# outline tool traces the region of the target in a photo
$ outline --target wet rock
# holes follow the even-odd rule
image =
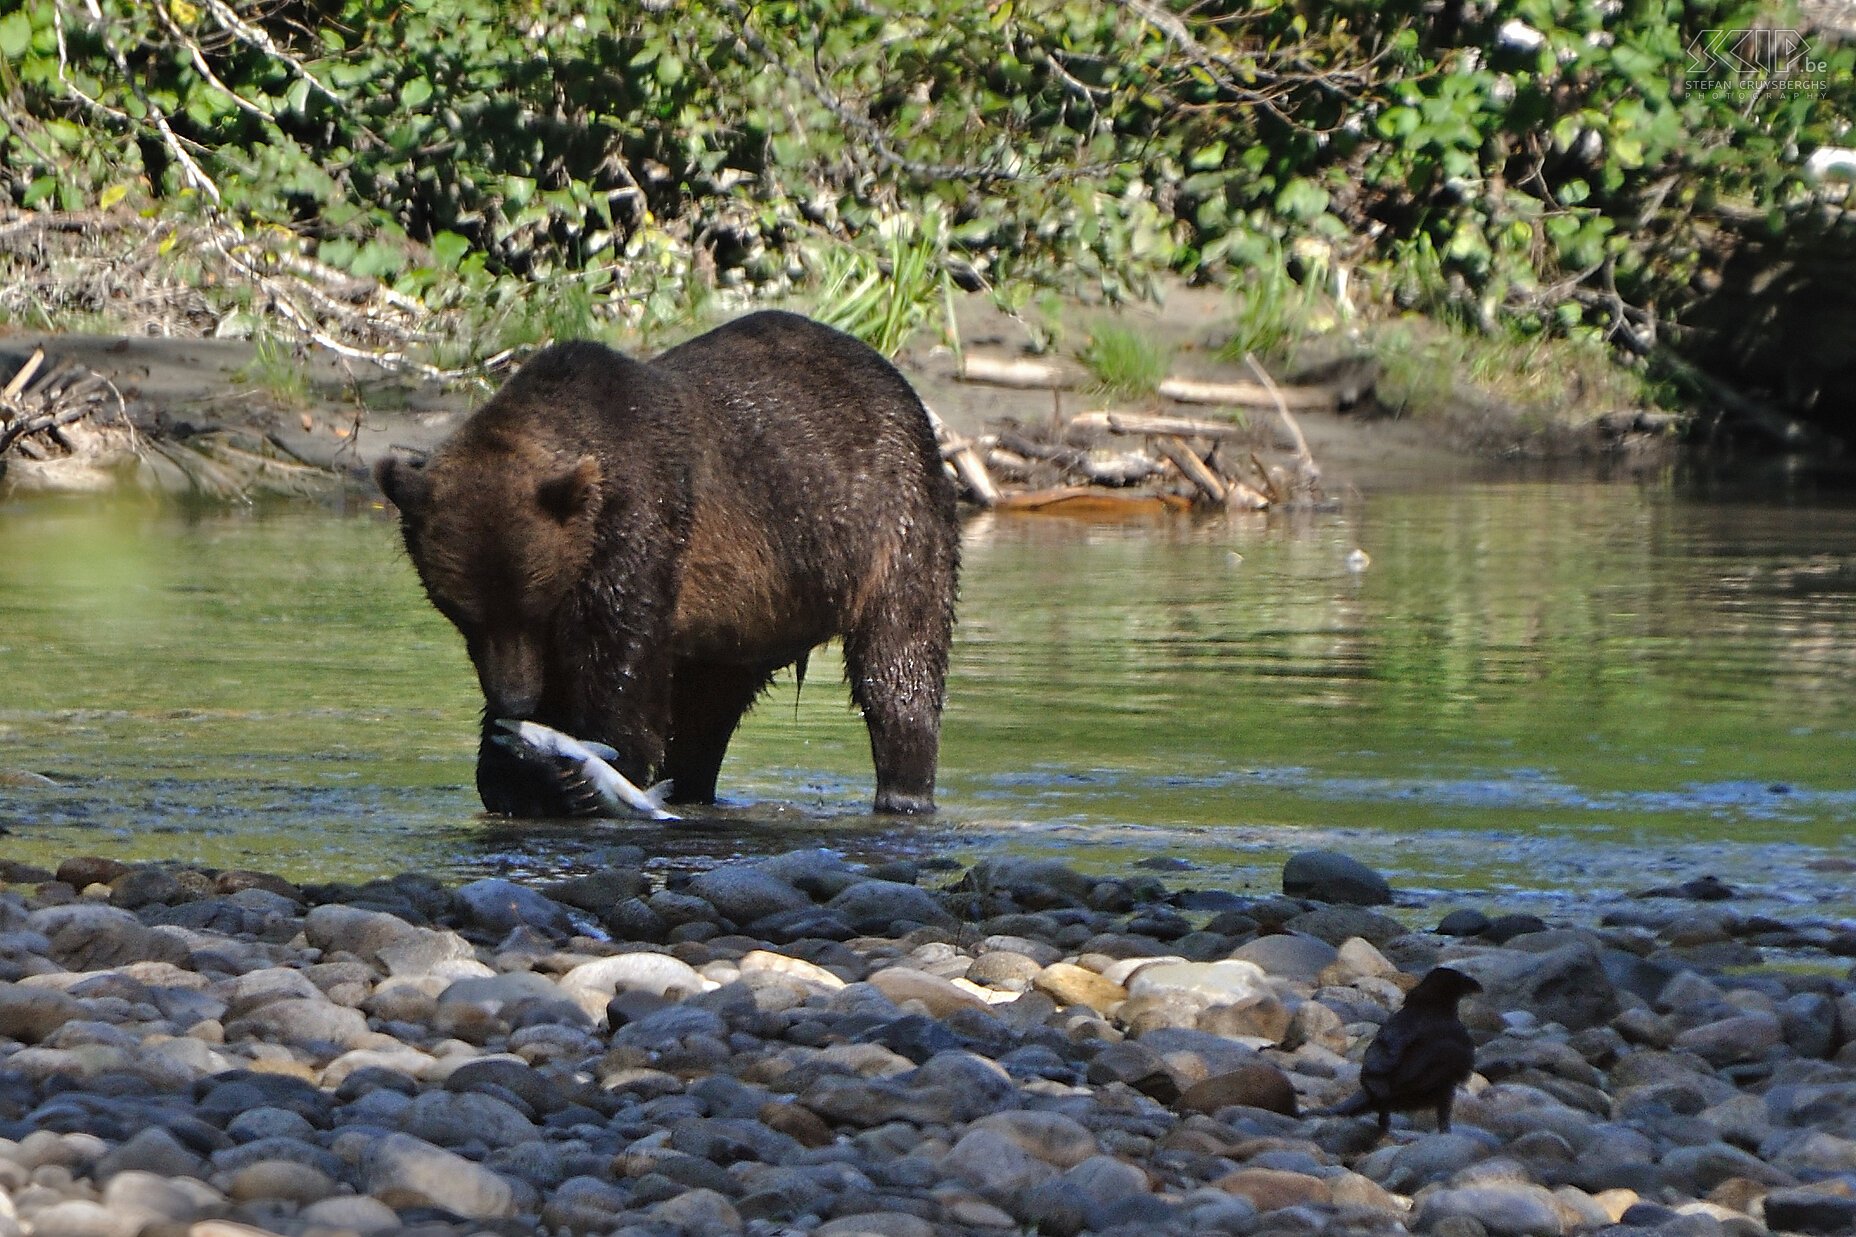
[[[553,937],[566,937],[574,931],[572,920],[562,906],[541,893],[506,880],[490,878],[471,882],[458,888],[453,895],[454,905],[465,927],[487,933],[499,938],[519,927],[526,926]]]
[[[1391,902],[1391,889],[1384,876],[1355,859],[1339,852],[1324,850],[1299,852],[1288,859],[1283,870],[1283,891],[1286,895],[1328,903],[1340,903],[1364,906],[1384,905]]]
[[[107,885],[130,870],[129,865],[117,860],[103,857],[87,856],[68,859],[57,865],[55,879],[80,891],[94,884]]]
[[[1320,907],[1292,918],[1285,926],[1290,931],[1309,935],[1338,947],[1353,938],[1361,938],[1375,945],[1382,945],[1406,934],[1408,930],[1401,922],[1362,906],[1335,905]]]
[[[749,924],[772,915],[812,909],[812,898],[795,886],[759,865],[735,862],[699,874],[690,882],[689,891],[706,900],[725,918],[739,924]]]
[[[956,923],[931,893],[918,887],[889,881],[865,880],[848,887],[832,897],[825,906],[829,911],[842,918],[858,931],[875,934],[887,933],[893,925],[900,923],[953,927]]]
[[[1460,908],[1447,913],[1440,921],[1434,931],[1441,935],[1459,937],[1478,936],[1487,932],[1493,922],[1481,911],[1470,908]]]

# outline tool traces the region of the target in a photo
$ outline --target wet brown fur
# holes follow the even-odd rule
[[[407,549],[431,600],[462,632],[485,694],[485,737],[478,760],[478,788],[489,810],[521,815],[563,814],[569,800],[486,738],[489,723],[500,717],[531,719],[617,748],[620,771],[639,785],[670,776],[679,802],[713,800],[717,770],[736,724],[773,675],[831,638],[842,638],[853,695],[870,729],[880,811],[930,811],[959,553],[954,497],[922,405],[897,370],[861,342],[796,315],[770,311],[744,317],[646,362],[588,343],[559,344],[540,352],[423,464],[389,457],[376,470],[381,488],[400,510]]]

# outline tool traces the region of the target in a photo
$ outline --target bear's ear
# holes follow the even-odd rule
[[[375,465],[374,475],[380,490],[402,513],[415,515],[424,509],[430,494],[431,482],[424,468],[424,461],[389,454],[381,458]]]
[[[599,462],[593,455],[583,455],[572,465],[560,473],[540,483],[537,489],[537,500],[543,511],[563,525],[591,511],[597,501],[602,473]]]

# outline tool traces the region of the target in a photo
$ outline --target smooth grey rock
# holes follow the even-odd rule
[[[340,1177],[345,1169],[342,1161],[330,1151],[312,1142],[290,1138],[266,1138],[215,1152],[211,1158],[215,1172],[234,1173],[248,1166],[267,1161],[297,1163],[316,1169],[332,1178]]]
[[[326,995],[299,969],[280,967],[265,967],[232,977],[216,985],[213,993],[226,1004],[222,1017],[229,1020],[238,1018],[265,1004],[282,999],[327,1000]]]
[[[1087,1197],[1098,1206],[1110,1204],[1123,1197],[1151,1192],[1152,1182],[1148,1173],[1139,1166],[1108,1155],[1095,1154],[1075,1164],[1064,1173],[1061,1180]]]
[[[333,1004],[320,994],[314,999],[287,998],[261,1005],[226,1026],[228,1040],[251,1039],[294,1045],[332,1044],[340,1047],[356,1047],[369,1032],[366,1017],[360,1010]]]
[[[995,1199],[1008,1199],[1025,1192],[1057,1176],[1057,1169],[1028,1152],[1014,1140],[995,1130],[975,1127],[962,1135],[942,1158],[940,1167],[945,1174]]]
[[[687,890],[709,902],[719,914],[737,924],[749,924],[770,915],[809,909],[814,905],[810,896],[763,866],[745,863],[732,863],[701,873],[691,880]]]
[[[1343,853],[1327,850],[1313,850],[1293,854],[1285,864],[1283,872],[1283,890],[1286,895],[1330,903],[1341,903],[1364,906],[1383,905],[1391,902],[1391,889],[1385,877],[1365,864]]]
[[[886,932],[897,921],[952,927],[956,922],[931,893],[916,886],[881,880],[864,880],[841,891],[828,901],[826,909],[850,923],[858,931],[873,933]]]
[[[618,991],[642,991],[661,996],[675,992],[687,995],[704,991],[713,986],[701,976],[687,963],[669,954],[640,951],[611,956],[584,963],[568,971],[560,981],[563,988],[608,995]]]
[[[360,1165],[366,1192],[393,1208],[436,1206],[468,1218],[489,1219],[513,1216],[516,1211],[516,1196],[510,1182],[494,1172],[463,1157],[403,1133],[394,1132],[367,1145]]]
[[[136,1237],[148,1218],[138,1213],[112,1210],[96,1202],[80,1199],[70,1199],[54,1203],[32,1215],[32,1237]]]
[[[224,1200],[215,1190],[201,1182],[184,1179],[176,1180],[160,1174],[141,1170],[123,1170],[110,1177],[102,1192],[101,1204],[113,1212],[135,1213],[146,1218],[180,1222],[189,1222]]]
[[[1180,962],[1162,962],[1143,967],[1126,984],[1130,997],[1177,993],[1186,994],[1202,1006],[1217,1004],[1233,1004],[1271,993],[1263,969],[1253,961],[1226,960],[1210,963]]]
[[[1280,933],[1256,938],[1232,951],[1231,958],[1254,963],[1270,976],[1312,982],[1337,958],[1338,952],[1335,946],[1314,936],[1292,933]]]
[[[83,1016],[83,1008],[78,1001],[55,989],[6,985],[0,985],[0,1036],[31,1044],[40,1042],[66,1024]]]
[[[398,1123],[403,1132],[436,1146],[457,1147],[480,1143],[488,1147],[503,1147],[533,1140],[541,1135],[535,1124],[509,1103],[494,1096],[472,1091],[433,1090],[421,1093],[399,1114]]]
[[[1619,997],[1592,945],[1581,942],[1539,953],[1511,949],[1495,950],[1451,963],[1483,984],[1484,991],[1466,1001],[1466,1007],[1499,1015],[1514,1010],[1527,1010],[1542,1022],[1557,1022],[1574,1032],[1605,1024],[1620,1011]]]
[[[1428,1195],[1421,1204],[1416,1221],[1418,1230],[1430,1232],[1444,1222],[1460,1217],[1477,1221],[1490,1237],[1561,1237],[1564,1227],[1557,1202],[1551,1192],[1540,1186],[1517,1184],[1490,1184],[1438,1190]]]
[[[236,1141],[248,1142],[263,1138],[285,1137],[306,1140],[315,1136],[315,1128],[309,1120],[294,1110],[265,1106],[250,1109],[235,1116],[226,1126],[226,1133]]]
[[[1764,1198],[1764,1212],[1767,1225],[1775,1232],[1798,1233],[1839,1237],[1856,1231],[1856,1198],[1820,1189],[1805,1187],[1772,1191]]]
[[[476,928],[502,937],[520,926],[526,926],[553,937],[566,937],[575,931],[572,919],[561,905],[533,889],[498,878],[485,878],[462,885],[453,894],[453,903],[467,927]]]
[[[592,1176],[578,1176],[566,1180],[547,1192],[541,1215],[543,1224],[552,1228],[565,1228],[575,1233],[605,1233],[617,1228],[631,1198],[627,1192],[608,1182]]]
[[[1079,1122],[1061,1113],[1029,1110],[1015,1110],[983,1116],[971,1124],[968,1130],[989,1130],[1002,1135],[1028,1154],[1060,1169],[1070,1169],[1097,1155],[1099,1150],[1095,1136]]]
[[[850,864],[838,853],[824,848],[808,848],[786,852],[760,861],[755,865],[771,876],[806,893],[815,899],[829,899],[846,888],[867,878],[867,873]]]
[[[1716,1067],[1763,1058],[1785,1041],[1780,1017],[1772,1013],[1752,1012],[1699,1025],[1679,1034],[1671,1045],[1675,1050],[1692,1052]]]
[[[103,1182],[122,1172],[138,1170],[164,1177],[197,1177],[203,1174],[203,1161],[196,1153],[184,1146],[165,1128],[154,1126],[141,1130],[102,1157],[95,1167],[95,1177]]]
[[[725,1195],[714,1189],[698,1188],[684,1191],[651,1207],[646,1217],[655,1224],[672,1226],[682,1233],[696,1235],[740,1233],[743,1229],[742,1218]]]
[[[1342,904],[1321,906],[1292,918],[1284,925],[1287,930],[1315,937],[1337,947],[1354,938],[1363,939],[1375,945],[1383,945],[1408,933],[1408,929],[1397,920],[1361,905]]]
[[[1097,883],[1094,878],[1078,872],[1057,860],[1014,856],[1001,856],[982,860],[972,867],[960,883],[962,888],[1009,894],[1022,906],[1033,910],[1084,905]]]
[[[82,902],[36,910],[27,916],[24,930],[43,935],[49,944],[48,957],[74,972],[101,970],[147,961],[187,964],[189,951],[182,938],[169,931],[146,928],[131,911],[96,903]]]
[[[1388,1189],[1403,1194],[1414,1193],[1423,1186],[1446,1180],[1462,1170],[1489,1157],[1496,1149],[1488,1138],[1457,1131],[1446,1133],[1431,1133],[1396,1148],[1378,1171],[1366,1173]]]
[[[400,1218],[394,1210],[378,1200],[364,1195],[348,1195],[327,1198],[303,1207],[298,1218],[308,1225],[335,1230],[350,1230],[365,1237],[392,1232],[402,1227]]]
[[[546,976],[532,971],[513,971],[490,976],[469,976],[451,981],[436,998],[436,1005],[441,1006],[462,1004],[476,1006],[492,1014],[500,1013],[504,1008],[525,1001],[568,1000],[561,986]]]
[[[396,975],[423,975],[442,962],[475,958],[474,948],[455,933],[422,928],[390,914],[330,903],[311,909],[305,918],[304,933],[312,946],[321,950],[351,953]]]

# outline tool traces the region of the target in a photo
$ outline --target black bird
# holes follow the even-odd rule
[[[1324,1111],[1323,1115],[1353,1115],[1375,1110],[1381,1132],[1389,1131],[1391,1112],[1429,1107],[1435,1110],[1439,1131],[1449,1131],[1456,1086],[1469,1078],[1474,1066],[1474,1041],[1456,1013],[1459,1000],[1466,995],[1482,991],[1482,986],[1472,977],[1449,967],[1436,967],[1407,994],[1404,1004],[1379,1030],[1362,1059],[1359,1094]]]

